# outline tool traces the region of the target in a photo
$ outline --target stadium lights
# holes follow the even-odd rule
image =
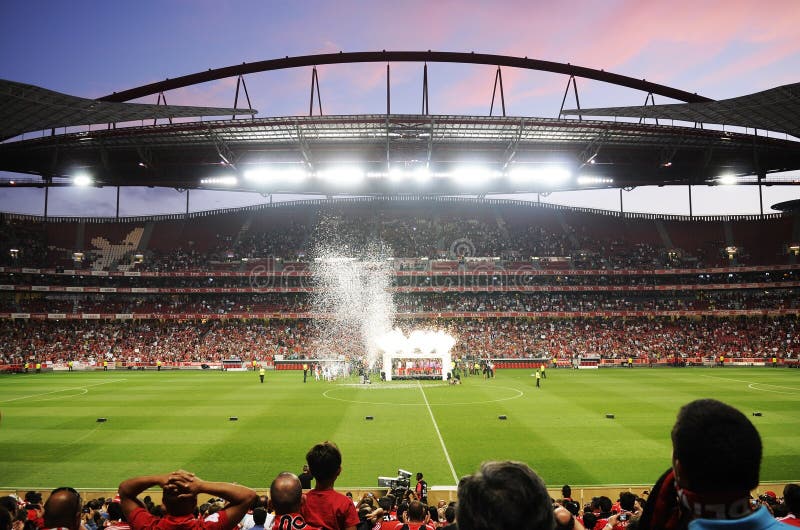
[[[567,168],[555,166],[535,167],[515,166],[508,173],[510,180],[516,183],[539,183],[551,185],[557,185],[569,180],[571,173]]]
[[[204,185],[234,186],[238,184],[238,179],[234,176],[222,176],[220,177],[212,177],[201,179],[200,183]]]
[[[361,168],[353,166],[340,166],[327,168],[318,172],[317,175],[320,179],[326,180],[332,183],[337,184],[350,185],[360,183],[366,176],[365,171]]]
[[[90,186],[94,180],[88,175],[83,173],[76,175],[73,179],[73,184],[77,186],[83,187]]]
[[[383,172],[371,172],[367,173],[367,177],[372,178],[387,178],[393,182],[397,182],[405,180],[415,180],[421,182],[429,180],[433,176],[428,167],[421,167],[411,170],[404,169],[399,167],[395,167],[390,169],[389,173]]]
[[[737,180],[735,176],[731,174],[726,174],[719,176],[717,180],[720,184],[727,185],[731,185],[736,184]]]
[[[469,186],[483,183],[488,180],[499,177],[500,173],[485,167],[477,166],[468,166],[460,168],[453,172],[452,177],[454,179],[461,183]]]
[[[580,185],[587,185],[608,184],[613,184],[613,179],[605,177],[589,176],[585,175],[577,176],[577,183]]]
[[[266,184],[280,182],[288,182],[302,180],[308,177],[308,173],[303,168],[295,167],[290,168],[268,167],[262,167],[251,169],[244,172],[243,176],[247,180],[257,184]]]

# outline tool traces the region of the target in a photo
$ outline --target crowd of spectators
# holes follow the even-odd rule
[[[657,291],[530,292],[454,293],[394,293],[395,310],[402,314],[441,312],[562,312],[573,313],[607,311],[638,311],[761,310],[796,309],[800,307],[800,301],[792,288],[769,289],[756,289]],[[7,295],[0,296],[0,312],[33,313],[95,314],[101,313],[141,314],[160,313],[197,313],[223,315],[234,313],[292,313],[315,312],[315,293],[215,294],[122,294],[24,293],[13,296]]]
[[[452,207],[433,212],[420,207],[403,210],[374,210],[309,207],[305,214],[272,222],[266,217],[238,215],[226,218],[238,221],[239,231],[206,234],[204,243],[161,238],[128,252],[114,265],[141,271],[213,270],[220,267],[239,269],[249,260],[274,257],[289,261],[311,259],[323,250],[333,250],[349,255],[355,255],[381,247],[386,254],[398,258],[457,259],[462,256],[493,256],[511,259],[535,257],[560,260],[567,268],[603,270],[673,268],[700,268],[725,264],[746,264],[749,260],[746,249],[759,246],[762,241],[747,239],[753,235],[742,235],[740,240],[700,240],[690,248],[675,247],[664,233],[657,231],[653,225],[645,225],[644,235],[624,237],[610,228],[607,234],[592,228],[586,218],[548,211],[546,216],[532,208],[526,216],[499,208],[480,207],[470,210]],[[43,223],[4,220],[0,240],[0,265],[36,267],[61,266],[91,268],[93,264],[106,262],[97,259],[102,250],[88,245],[84,248],[61,248],[49,242]],[[767,253],[773,262],[789,262],[786,247],[793,241],[783,240],[784,249],[776,248]],[[73,252],[83,252],[83,263],[72,263]],[[731,246],[738,250],[731,256],[727,251]],[[155,221],[154,233],[160,229]]]
[[[682,406],[672,431],[673,456],[670,468],[656,481],[652,491],[644,490],[641,495],[622,490],[614,501],[608,495],[576,500],[569,485],[563,485],[559,498],[552,498],[543,481],[524,461],[484,461],[477,471],[459,479],[456,501],[429,499],[428,485],[419,471],[416,486],[389,489],[379,497],[368,491],[359,498],[338,492],[333,488],[342,468],[342,453],[333,441],[318,443],[308,451],[301,478],[290,472],[280,472],[269,485],[269,495],[259,495],[255,490],[237,483],[207,481],[185,470],[128,478],[119,485],[116,496],[84,500],[78,491],[68,486],[52,490],[44,503],[42,493],[29,490],[23,498],[11,495],[0,498],[0,530],[146,530],[176,528],[204,530],[500,530],[517,527],[541,530],[696,530],[702,528],[726,528],[732,530],[767,528],[780,529],[800,526],[800,485],[787,483],[780,498],[772,490],[754,498],[750,492],[759,486],[762,440],[754,425],[738,410],[717,400],[701,399]],[[156,487],[161,489],[161,503],[154,503],[146,490]],[[212,498],[200,504],[199,493]]]
[[[480,319],[441,319],[422,322],[402,321],[398,327],[407,333],[414,329],[438,329],[449,333],[457,339],[452,351],[455,358],[536,359],[570,360],[580,356],[597,356],[608,359],[636,359],[648,361],[694,358],[740,357],[766,359],[796,360],[800,354],[800,325],[795,317],[688,318],[642,317],[621,319],[596,318]],[[187,362],[218,362],[225,359],[270,360],[279,355],[286,359],[356,357],[363,356],[365,346],[353,340],[329,340],[314,321],[298,320],[234,320],[197,321],[143,320],[80,320],[58,321],[0,320],[0,335],[4,337],[0,364],[20,364],[27,362],[107,361],[124,363]]]

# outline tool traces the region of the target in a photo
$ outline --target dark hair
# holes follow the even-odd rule
[[[455,520],[456,514],[456,510],[454,505],[449,505],[445,510],[445,520],[446,520],[448,524],[452,524]]]
[[[418,481],[422,479],[423,477],[423,473],[419,472],[416,473],[416,478]]]
[[[120,503],[116,502],[112,502],[108,504],[107,511],[109,520],[116,521],[126,521]]]
[[[601,513],[605,514],[606,513],[610,513],[613,505],[613,503],[609,497],[605,496],[601,496],[593,499],[594,505],[597,506]]]
[[[787,484],[784,488],[783,493],[784,501],[790,513],[792,513],[796,516],[800,516],[800,486],[796,484]]]
[[[14,497],[8,496],[0,497],[0,507],[5,508],[12,516],[17,513],[18,508],[17,503]]]
[[[265,523],[267,516],[267,510],[262,507],[258,507],[253,510],[253,520],[256,525],[262,525]]]
[[[597,517],[594,513],[590,512],[584,512],[583,517],[583,521],[584,527],[588,530],[592,530],[596,525],[597,521]]]
[[[637,499],[636,495],[630,492],[622,492],[619,496],[619,500],[620,506],[623,510],[628,511],[633,511],[635,507],[635,503]]]
[[[688,403],[681,408],[672,431],[673,459],[679,462],[685,487],[696,492],[705,492],[723,490],[742,490],[749,491],[757,487],[759,480],[759,471],[762,454],[762,443],[757,430],[744,414],[729,405],[713,399],[702,399]]]
[[[306,460],[309,466],[310,472],[317,481],[329,481],[336,478],[342,463],[342,454],[334,442],[326,441],[313,446],[306,455]]]
[[[555,523],[551,500],[543,482],[536,473],[525,464],[520,462],[506,461],[502,462],[484,462],[477,473],[461,478],[458,487],[457,517],[459,530],[482,530],[503,529],[517,527],[524,522],[524,527],[540,530],[553,530]]]
[[[571,498],[571,487],[568,485],[564,485],[561,490],[563,499],[564,498]]]
[[[384,496],[379,498],[377,502],[379,507],[383,509],[388,512],[392,509],[394,502],[393,497],[389,496]]]
[[[40,492],[32,491],[28,491],[25,495],[25,502],[28,504],[41,504],[42,500],[42,495]]]
[[[408,519],[414,521],[423,521],[425,517],[426,509],[425,505],[419,500],[414,500],[409,503],[407,513]]]
[[[0,530],[10,530],[12,526],[13,518],[11,513],[4,507],[0,505]]]
[[[435,522],[433,523],[439,522],[439,515],[438,510],[436,506],[429,506],[428,509],[428,514],[429,512],[431,522]]]

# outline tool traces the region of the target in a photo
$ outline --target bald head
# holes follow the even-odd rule
[[[282,472],[273,481],[270,487],[270,496],[273,507],[277,515],[281,515],[300,511],[302,495],[302,486],[297,476],[288,472]]]
[[[44,505],[44,523],[45,527],[50,528],[63,527],[72,530],[77,530],[80,526],[80,522],[82,503],[80,496],[74,489],[61,487],[53,490]]]

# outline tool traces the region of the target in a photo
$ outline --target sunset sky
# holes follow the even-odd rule
[[[800,81],[800,7],[797,0],[725,1],[476,1],[241,1],[171,0],[39,2],[4,0],[0,4],[0,78],[26,83],[90,99],[167,78],[224,66],[281,57],[340,51],[425,50],[494,53],[570,63],[646,79],[720,100]],[[325,115],[385,112],[385,64],[319,66],[322,105]],[[429,64],[430,110],[432,114],[489,114],[495,67]],[[308,114],[310,68],[249,75],[246,84],[259,117]],[[503,77],[508,115],[556,117],[567,79],[555,74],[504,69]],[[87,214],[114,215],[114,189],[52,189],[50,196],[51,215]],[[758,212],[757,189],[695,188],[695,214]],[[122,192],[121,215],[182,211],[186,197],[173,190],[130,189]],[[420,113],[422,64],[392,64],[392,112]],[[688,213],[687,190],[661,190],[638,189],[625,194],[625,210]],[[235,78],[166,93],[169,104],[233,106]],[[645,94],[578,79],[582,107],[642,105]],[[191,210],[264,202],[258,194],[192,192]],[[0,191],[0,210],[42,213],[42,190],[4,190]],[[615,190],[549,195],[547,201],[616,208],[620,197]],[[800,196],[799,187],[764,188],[764,206]],[[656,103],[671,102],[657,96]]]

